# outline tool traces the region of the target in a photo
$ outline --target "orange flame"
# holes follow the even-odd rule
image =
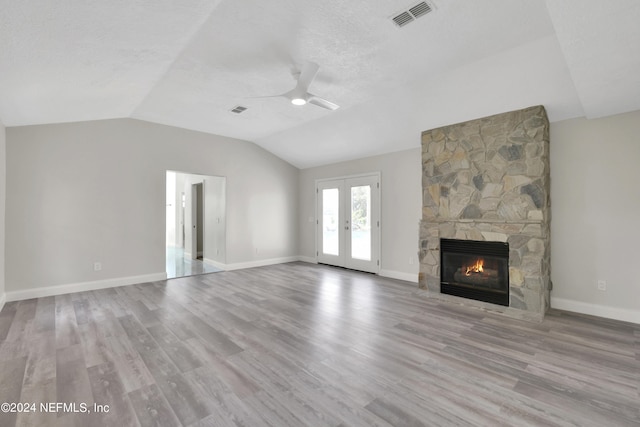
[[[463,266],[463,269],[465,269],[465,275],[470,277],[471,273],[482,273],[483,271],[483,267],[484,261],[483,259],[479,259],[477,260],[476,260],[475,264],[471,266]]]

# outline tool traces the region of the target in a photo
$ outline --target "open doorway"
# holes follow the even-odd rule
[[[226,178],[173,171],[167,171],[166,176],[167,211],[166,216],[166,269],[168,278],[181,277],[223,271],[226,258]]]
[[[203,182],[191,184],[191,227],[190,231],[191,237],[191,247],[190,254],[191,259],[203,260],[204,256],[204,209],[203,186]]]

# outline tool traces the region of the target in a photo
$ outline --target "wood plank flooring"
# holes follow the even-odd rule
[[[0,402],[36,403],[35,413],[0,413],[0,426],[359,426],[640,426],[640,326],[551,310],[542,324],[528,323],[453,304],[428,299],[414,285],[363,273],[303,263],[287,264],[8,303],[0,314]],[[49,402],[109,405],[107,413],[43,412],[39,404]]]

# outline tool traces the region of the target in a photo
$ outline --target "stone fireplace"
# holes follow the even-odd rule
[[[477,306],[532,320],[541,320],[549,306],[550,270],[549,124],[544,107],[537,106],[422,132],[422,173],[423,205],[420,232],[420,287],[427,290],[428,296]],[[449,292],[447,287],[451,279],[442,280],[441,239],[445,239],[446,244],[459,242],[472,246],[477,242],[491,242],[500,243],[507,248],[508,258],[504,281],[508,281],[506,303],[489,303],[484,300],[462,298],[458,294]],[[478,276],[474,279],[463,279],[462,285],[472,289],[485,279]],[[488,270],[484,276],[495,274]]]

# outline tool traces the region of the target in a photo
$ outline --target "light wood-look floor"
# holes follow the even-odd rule
[[[540,426],[593,426],[640,425],[640,326],[553,311],[538,325],[428,299],[413,285],[367,274],[302,263],[294,263],[10,303],[0,312],[0,402],[59,402],[109,405],[109,414],[36,413],[0,413],[0,426],[8,426],[304,426]]]

